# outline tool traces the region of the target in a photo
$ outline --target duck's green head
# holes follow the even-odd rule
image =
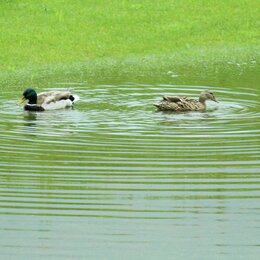
[[[37,102],[37,94],[35,90],[31,88],[27,88],[23,93],[23,97],[18,101],[18,104],[22,104],[24,102],[28,99],[28,101],[29,99],[28,104],[36,104]]]

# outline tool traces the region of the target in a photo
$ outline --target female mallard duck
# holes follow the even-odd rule
[[[206,109],[206,100],[211,100],[217,102],[218,102],[215,98],[213,92],[206,90],[202,91],[200,95],[198,100],[191,99],[187,97],[171,96],[164,96],[162,101],[156,104],[154,104],[159,110],[164,111],[174,111],[179,112],[184,111],[182,112],[189,111],[202,111]]]
[[[51,110],[60,109],[68,107],[71,107],[75,102],[79,100],[79,97],[75,95],[72,95],[70,91],[53,91],[43,92],[37,95],[36,91],[34,89],[28,88],[23,92],[23,96],[18,102],[18,104],[22,104],[25,100],[29,100],[27,104],[24,107],[25,110],[32,111],[40,111]]]

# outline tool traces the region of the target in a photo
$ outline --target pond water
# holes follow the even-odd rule
[[[0,158],[0,252],[3,259],[207,259],[239,259],[256,259],[260,252],[259,234],[260,160],[260,108],[259,99],[260,91],[256,68],[254,72],[247,75],[220,73],[201,77],[179,76],[169,71],[157,78],[140,78],[136,81],[126,81],[122,78],[104,80],[103,84],[91,84],[87,82],[58,82],[52,87],[56,89],[70,88],[82,98],[75,108],[41,113],[30,113],[15,105],[23,91],[7,90],[1,91]],[[168,113],[156,112],[152,104],[166,94],[186,95],[195,97],[204,89],[214,90],[219,103],[208,102],[208,111],[201,113]],[[51,88],[40,88],[45,91]]]

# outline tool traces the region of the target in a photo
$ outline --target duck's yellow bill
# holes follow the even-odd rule
[[[17,103],[17,105],[20,105],[26,101],[26,100],[23,96]]]

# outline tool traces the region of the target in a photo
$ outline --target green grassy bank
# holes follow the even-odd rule
[[[142,68],[161,66],[173,62],[198,62],[202,60],[209,63],[223,59],[227,61],[231,59],[243,60],[258,59],[259,54],[260,40],[259,30],[260,26],[260,0],[187,0],[183,1],[171,0],[147,0],[139,1],[99,0],[55,1],[51,0],[39,1],[2,1],[0,3],[1,14],[0,18],[1,28],[0,54],[1,60],[0,66],[2,83],[9,84],[20,79],[29,81],[35,78],[50,77],[56,74],[67,74],[76,73],[84,68],[85,73],[93,74],[96,70],[103,70],[111,66],[115,69],[132,66],[131,71],[138,71]]]

